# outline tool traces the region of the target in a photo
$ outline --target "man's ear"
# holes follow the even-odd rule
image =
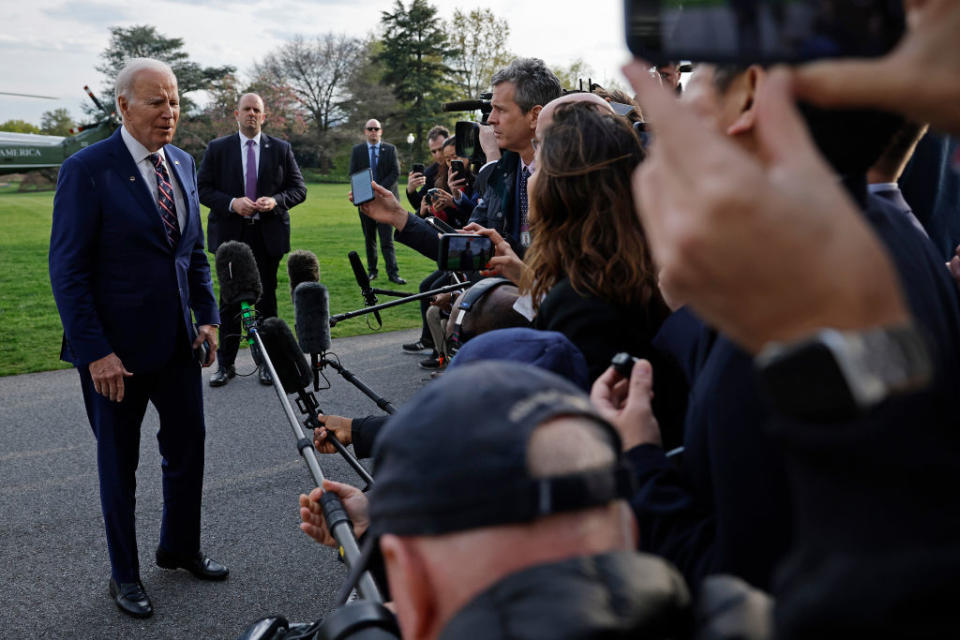
[[[534,105],[527,114],[530,120],[531,131],[535,131],[536,125],[540,114],[543,108],[543,105]]]
[[[751,65],[745,73],[742,80],[740,114],[736,121],[728,126],[726,133],[731,136],[749,133],[754,128],[756,120],[756,96],[760,86],[766,75],[762,67],[758,65]]]
[[[120,112],[121,118],[125,114],[129,107],[129,102],[127,98],[123,95],[119,95],[117,98],[117,105]]]
[[[390,592],[394,600],[403,638],[423,638],[434,628],[437,609],[433,587],[419,550],[413,541],[385,533],[379,542],[385,562]]]

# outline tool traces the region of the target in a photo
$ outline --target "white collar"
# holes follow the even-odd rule
[[[239,133],[241,140],[242,146],[246,146],[247,141],[252,140],[259,147],[261,138],[262,131],[257,133],[257,135],[252,138],[248,137],[240,131]]]
[[[162,147],[155,152],[151,152],[130,133],[124,125],[121,129],[121,136],[129,152],[137,164],[150,157],[149,156],[154,153],[158,153],[166,165],[166,158]]]

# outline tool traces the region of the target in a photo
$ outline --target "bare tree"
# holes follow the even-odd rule
[[[317,133],[325,133],[346,116],[338,105],[345,88],[345,82],[354,68],[362,59],[362,48],[358,39],[342,34],[328,33],[309,41],[298,35],[265,57],[264,61],[254,65],[254,76],[272,77],[290,87],[301,105],[309,113]]]
[[[457,8],[452,19],[445,26],[453,55],[449,56],[448,63],[453,72],[451,79],[461,94],[461,99],[473,98],[488,90],[491,77],[499,69],[506,66],[514,56],[507,50],[506,43],[510,33],[510,28],[506,20],[498,17],[489,9],[475,9],[467,13]]]

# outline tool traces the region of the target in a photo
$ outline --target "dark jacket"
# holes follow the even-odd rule
[[[572,559],[536,566],[508,575],[482,592],[456,613],[440,634],[439,640],[544,640],[671,638],[683,637],[689,626],[689,596],[681,578],[673,568],[659,558],[628,552],[620,552]]]
[[[209,252],[214,253],[223,242],[240,239],[244,218],[228,208],[232,199],[244,196],[245,190],[239,133],[212,140],[208,145],[198,171],[197,179],[200,203],[210,208],[207,231]],[[273,256],[280,256],[290,251],[290,229],[289,210],[306,199],[306,187],[289,142],[261,133],[261,147],[257,186],[259,196],[270,196],[276,200],[277,206],[270,212],[260,213],[261,228],[267,253]]]
[[[377,158],[377,167],[373,173],[375,181],[381,186],[392,191],[395,196],[399,198],[398,183],[400,171],[400,165],[395,145],[381,141],[380,146],[380,152]],[[353,146],[349,167],[350,174],[363,169],[370,168],[369,148],[367,142]]]
[[[552,287],[541,303],[533,322],[534,329],[560,332],[567,337],[584,354],[591,383],[609,367],[612,357],[619,352],[627,352],[634,356],[650,360],[654,367],[654,408],[665,436],[675,445],[679,442],[686,397],[686,383],[681,372],[674,363],[653,350],[652,341],[661,325],[671,312],[658,297],[647,304],[618,305],[594,296],[582,296],[574,290],[568,279],[564,278]]]
[[[523,249],[519,241],[519,230],[513,228],[513,219],[515,212],[515,193],[516,172],[520,162],[520,155],[506,150],[500,160],[493,164],[483,168],[477,180],[477,188],[482,194],[468,221],[496,230],[508,241],[519,256],[523,257]],[[413,214],[409,214],[407,223],[402,231],[398,231],[394,236],[398,241],[416,250],[430,259],[436,260],[438,256],[437,231],[422,219]]]

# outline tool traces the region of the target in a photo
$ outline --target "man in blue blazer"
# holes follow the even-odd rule
[[[136,617],[150,617],[153,607],[140,580],[135,525],[135,491],[141,423],[149,400],[159,413],[164,505],[156,563],[163,568],[184,568],[200,579],[222,580],[229,570],[200,552],[200,518],[205,435],[200,367],[212,365],[217,347],[216,330],[219,318],[203,243],[193,159],[171,144],[180,112],[176,78],[165,63],[141,57],[130,61],[116,79],[117,104],[124,124],[112,137],[75,153],[61,166],[55,198],[49,258],[51,284],[65,332],[61,357],[77,366],[88,417],[96,438],[102,508],[112,569],[109,592],[122,611]]]
[[[239,132],[216,139],[209,143],[201,163],[197,178],[200,202],[210,208],[208,219],[208,250],[214,253],[223,242],[240,241],[250,246],[257,265],[263,293],[255,308],[261,318],[277,316],[276,288],[278,268],[283,255],[290,251],[290,226],[289,209],[306,200],[306,187],[289,143],[261,132],[261,127],[265,119],[264,103],[258,94],[249,93],[241,96],[235,111]],[[240,304],[226,305],[221,301],[221,348],[218,354],[219,368],[210,378],[210,386],[222,386],[235,376],[234,364],[240,341]],[[272,384],[266,368],[261,365],[258,376],[262,384]]]

